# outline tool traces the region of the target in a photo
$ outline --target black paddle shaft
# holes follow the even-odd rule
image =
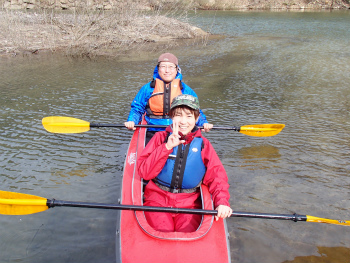
[[[113,127],[117,128],[124,127],[126,126],[123,124],[110,124],[94,123],[90,123],[90,127],[92,128],[109,127]],[[167,125],[149,125],[137,124],[139,125],[134,125],[134,127],[149,128],[166,128],[169,126]],[[223,127],[215,126],[211,129],[228,130],[240,131],[240,127]],[[202,126],[198,126],[198,128],[203,129],[203,127]]]
[[[197,214],[208,215],[216,215],[218,211],[214,210],[189,209],[181,208],[158,207],[148,206],[127,205],[117,204],[92,203],[84,202],[78,202],[66,201],[51,199],[53,200],[47,199],[47,207],[51,208],[59,206],[71,207],[92,208],[104,209],[125,210],[139,211],[156,212],[160,212],[183,213]]]
[[[218,214],[216,210],[191,209],[181,208],[156,207],[150,206],[124,205],[120,204],[110,204],[96,203],[78,202],[66,201],[51,199],[53,200],[47,199],[47,207],[52,208],[58,206],[74,207],[89,208],[108,209],[121,210],[144,211],[151,212],[159,212],[182,213],[197,214],[206,215],[210,215],[214,216]],[[231,217],[238,217],[255,218],[270,219],[289,220],[297,222],[298,221],[307,221],[307,215],[287,214],[269,214],[263,213],[241,212],[232,212]]]

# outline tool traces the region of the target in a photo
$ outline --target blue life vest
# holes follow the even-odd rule
[[[179,146],[173,148],[173,152],[170,154],[166,163],[162,170],[155,179],[156,182],[164,186],[168,187],[172,189],[189,189],[197,187],[201,182],[206,172],[206,168],[204,164],[202,159],[201,154],[203,139],[199,137],[195,137],[190,144],[184,145],[180,144]]]

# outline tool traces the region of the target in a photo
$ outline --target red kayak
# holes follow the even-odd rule
[[[134,211],[124,210],[120,212],[120,217],[118,221],[116,236],[116,256],[117,262],[130,263],[185,263],[196,262],[200,263],[227,262],[231,262],[230,255],[229,237],[225,220],[214,221],[214,217],[210,215],[206,215],[202,217],[202,221],[197,231],[189,233],[177,232],[162,232],[155,230],[148,224],[143,211]],[[143,181],[138,174],[136,167],[137,158],[144,148],[146,128],[137,128],[130,142],[124,166],[124,171],[122,185],[121,204],[134,205],[142,205],[143,187]],[[205,185],[201,185],[202,203],[202,209],[213,210],[213,205],[210,193]]]

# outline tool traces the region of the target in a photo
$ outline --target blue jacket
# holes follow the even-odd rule
[[[146,113],[146,106],[149,99],[153,92],[154,88],[151,87],[151,81],[142,87],[134,99],[131,104],[131,109],[127,121],[133,121],[136,125],[140,122],[144,113]],[[173,121],[170,119],[155,119],[151,118],[146,114],[145,119],[149,125],[170,125]],[[194,91],[186,84],[182,82],[182,90],[181,90],[183,94],[188,94],[193,96],[198,97]],[[201,126],[205,123],[207,123],[206,117],[200,109],[200,115],[198,120],[196,124],[197,126]],[[156,65],[153,75],[153,79],[161,79],[158,73],[158,68]],[[175,78],[182,80],[181,68],[179,70]],[[166,130],[161,128],[151,128],[148,130]]]

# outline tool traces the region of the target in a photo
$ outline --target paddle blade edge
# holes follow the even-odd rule
[[[49,116],[51,117],[46,117],[42,119],[42,124],[43,126],[48,132],[53,133],[82,133],[90,130],[90,123],[86,121],[74,118],[69,117],[55,116]]]
[[[239,132],[246,135],[258,137],[267,137],[276,135],[282,131],[282,129],[286,126],[283,124],[255,124],[253,125],[248,125],[240,127],[240,128]]]
[[[307,216],[307,220],[305,221],[310,222],[320,223],[333,224],[346,226],[350,226],[350,221],[342,220],[329,219],[316,217],[308,215]]]
[[[7,215],[25,215],[32,214],[44,211],[48,209],[47,203],[47,199],[45,198],[32,195],[4,191],[0,191],[0,214]]]

